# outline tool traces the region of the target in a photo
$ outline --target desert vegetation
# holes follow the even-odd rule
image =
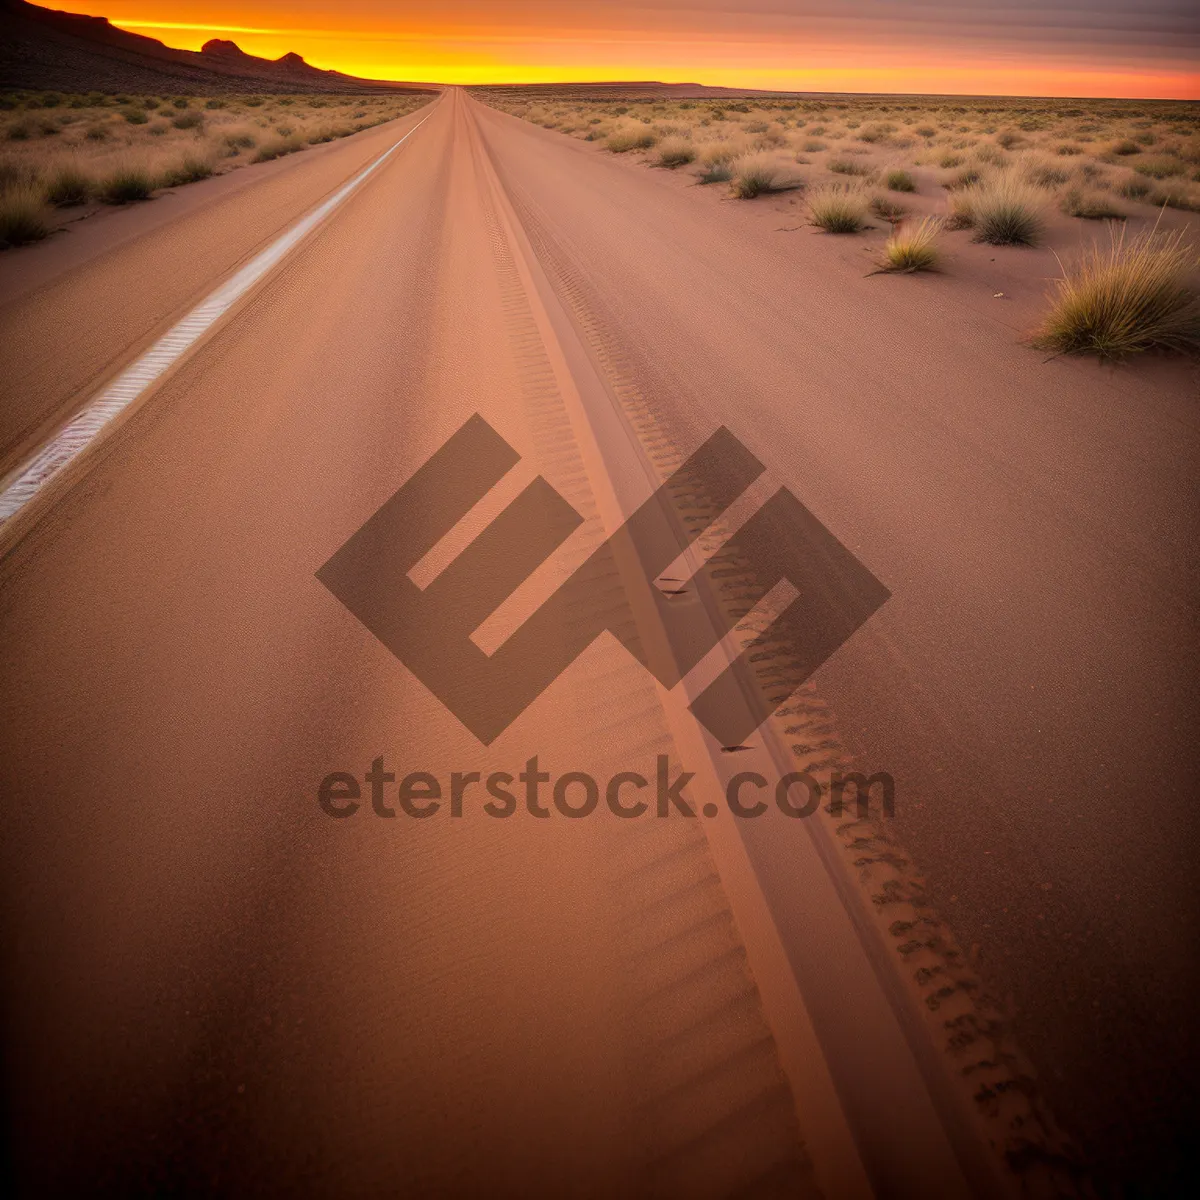
[[[812,191],[808,198],[808,202],[813,224],[826,232],[842,234],[857,233],[867,224],[868,197],[860,190],[848,185],[826,184]]]
[[[0,94],[0,248],[39,241],[75,216],[104,205],[122,205],[150,199],[160,189],[180,187],[241,166],[265,162],[402,117],[429,101],[429,95],[340,96],[332,95],[292,95],[212,97],[34,93]]]
[[[1198,264],[1197,252],[1185,241],[1183,231],[1167,234],[1152,229],[1129,237],[1125,228],[1111,234],[1108,244],[1095,243],[1072,264],[1065,266],[1050,311],[1035,338],[1035,345],[1061,352],[1090,352],[1114,359],[1154,349],[1200,350],[1200,299],[1190,283]]]
[[[511,114],[655,169],[666,169],[738,201],[753,203],[782,205],[799,204],[816,232],[860,237],[880,270],[900,274],[953,266],[954,246],[972,242],[1010,257],[1051,250],[1073,263],[1047,297],[1049,316],[1034,340],[1041,345],[1118,357],[1138,349],[1194,349],[1191,327],[1197,276],[1190,214],[1200,212],[1200,105],[1185,102],[1042,100],[1010,98],[799,96],[688,99],[640,94],[591,96],[582,88],[476,88],[475,96]]]
[[[1156,206],[1200,211],[1200,107],[1174,102],[1098,101],[1084,109],[1078,101],[884,97],[683,100],[555,95],[548,89],[534,100],[520,89],[481,89],[474,93],[490,104],[547,128],[602,145],[612,153],[641,155],[652,165],[675,168],[695,162],[702,178],[727,165],[711,182],[734,184],[737,195],[751,200],[771,189],[737,187],[739,160],[752,160],[756,174],[771,162],[778,176],[800,178],[814,184],[835,176],[900,192],[937,193],[986,184],[1013,200],[1014,188],[997,180],[1008,175],[1044,192],[1047,203],[1063,205],[1068,195],[1115,193]]]
[[[936,242],[942,223],[938,218],[926,217],[912,227],[898,226],[885,244],[880,271],[909,273],[936,269],[940,259],[940,252]]]

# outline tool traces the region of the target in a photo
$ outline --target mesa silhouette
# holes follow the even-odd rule
[[[18,0],[0,0],[0,89],[51,89],[67,92],[225,94],[248,93],[339,93],[392,91],[396,90],[436,92],[436,86],[370,80],[311,66],[297,53],[287,53],[276,61],[247,54],[232,41],[213,38],[197,52],[173,48],[156,39],[116,28],[107,19],[48,9]]]

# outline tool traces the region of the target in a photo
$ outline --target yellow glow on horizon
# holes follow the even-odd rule
[[[235,38],[245,52],[273,60],[292,50],[315,66],[371,79],[468,85],[542,83],[577,83],[646,80],[780,91],[1200,99],[1198,76],[1172,64],[1152,68],[1033,60],[1002,52],[965,64],[957,54],[934,46],[911,54],[898,47],[759,40],[734,41],[692,29],[670,37],[581,30],[486,28],[452,31],[435,16],[409,17],[383,28],[341,28],[280,28],[264,25],[156,19],[150,11],[110,19],[115,26],[156,37],[176,48],[196,50],[212,37]],[[69,7],[101,16],[108,4],[86,0]],[[249,3],[242,20],[254,11]]]
[[[305,30],[291,30],[272,28],[148,20],[133,20],[116,17],[111,17],[110,24],[133,32],[142,29],[184,31],[228,32],[250,34],[306,34]]]

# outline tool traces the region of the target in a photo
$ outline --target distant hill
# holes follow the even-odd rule
[[[733,88],[690,83],[668,83],[653,81],[602,82],[489,85],[475,85],[469,90],[480,95],[503,93],[534,100],[540,96],[556,99],[671,99],[710,99],[750,97],[792,97],[808,93],[771,91],[749,88]]]
[[[289,53],[274,61],[246,54],[232,40],[212,39],[199,51],[176,50],[155,39],[118,29],[105,18],[51,10],[17,0],[0,0],[0,89],[35,89],[67,92],[227,94],[231,93],[437,91],[436,86],[366,80],[308,65],[299,54]]]

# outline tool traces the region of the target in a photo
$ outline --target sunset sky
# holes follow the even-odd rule
[[[375,78],[461,83],[655,79],[771,89],[1082,96],[1200,97],[1200,6],[1193,0],[683,0],[448,0],[417,3],[382,0],[248,0],[240,5],[211,0],[53,0],[52,7],[107,16],[117,25],[193,50],[212,37],[230,37],[248,52],[273,58],[294,49],[315,65]]]

